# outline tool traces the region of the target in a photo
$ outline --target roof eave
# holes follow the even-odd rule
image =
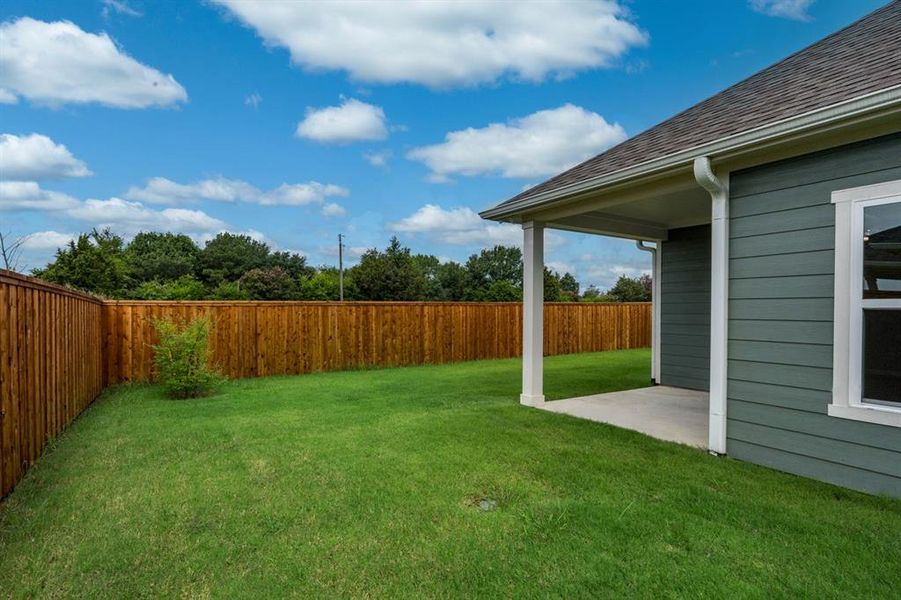
[[[661,174],[666,171],[682,167],[689,167],[696,157],[705,156],[715,159],[739,153],[746,153],[759,146],[768,145],[777,140],[810,133],[824,127],[894,107],[901,107],[901,85],[896,85],[822,108],[778,121],[694,147],[559,188],[542,192],[513,203],[500,204],[479,213],[482,218],[499,221],[507,220],[514,216],[548,206],[563,200],[579,195]]]

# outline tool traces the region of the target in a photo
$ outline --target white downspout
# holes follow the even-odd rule
[[[710,329],[709,438],[709,449],[712,454],[726,454],[728,335],[728,312],[729,210],[728,174],[718,177],[713,171],[709,158],[705,156],[694,159],[694,179],[711,195],[712,205],[711,238],[711,296]]]
[[[661,341],[660,334],[661,300],[661,244],[658,240],[655,246],[646,246],[644,241],[636,240],[636,247],[640,250],[651,253],[652,263],[652,355],[651,378],[656,385],[660,383],[660,361]]]

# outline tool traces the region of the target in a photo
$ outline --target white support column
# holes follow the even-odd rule
[[[528,222],[523,224],[524,240],[523,247],[524,261],[523,284],[523,385],[520,399],[521,405],[538,406],[544,403],[543,386],[543,327],[544,281],[544,227],[542,223]]]
[[[716,454],[726,454],[728,335],[728,309],[729,287],[728,273],[729,253],[729,203],[728,174],[718,177],[713,171],[708,157],[698,157],[694,163],[694,172],[697,182],[710,193],[712,202],[711,243],[711,302],[710,321],[709,450]]]

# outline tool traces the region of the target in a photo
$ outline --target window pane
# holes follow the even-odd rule
[[[863,395],[865,399],[889,402],[901,402],[901,310],[876,310],[868,309],[863,311],[864,315],[863,382]]]
[[[864,266],[863,298],[901,298],[901,202],[864,207]]]

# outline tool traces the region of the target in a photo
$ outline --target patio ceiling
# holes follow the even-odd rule
[[[705,224],[711,222],[711,209],[710,196],[696,183],[690,172],[683,172],[671,177],[651,182],[639,187],[626,190],[606,190],[582,196],[562,206],[528,215],[523,221],[533,219],[544,223],[549,228],[643,240],[665,240],[669,229]]]

